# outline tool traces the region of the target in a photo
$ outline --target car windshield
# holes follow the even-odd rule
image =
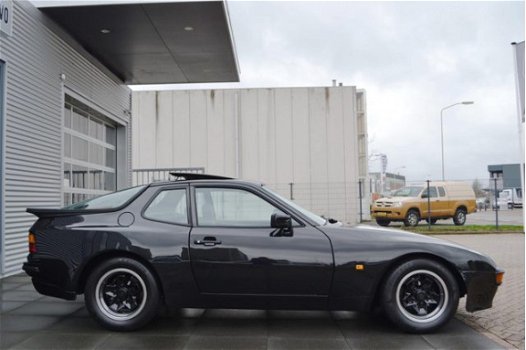
[[[416,197],[421,192],[424,187],[422,186],[407,186],[409,187],[404,187],[394,192],[392,196],[395,197]]]
[[[273,195],[277,197],[304,215],[315,222],[319,225],[324,225],[328,222],[325,219],[301,207],[292,201],[286,198],[271,190],[265,186],[262,186],[263,189]]]
[[[73,204],[62,208],[62,210],[79,210],[102,209],[113,209],[118,208],[123,205],[131,199],[146,187],[145,185],[126,189],[108,194],[97,197]]]

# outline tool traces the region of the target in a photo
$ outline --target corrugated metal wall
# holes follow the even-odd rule
[[[57,207],[61,205],[63,100],[65,91],[70,91],[81,97],[124,126],[128,125],[130,117],[124,112],[130,109],[130,92],[127,87],[119,84],[116,79],[112,79],[84,57],[88,54],[82,50],[75,50],[63,39],[72,40],[28,1],[14,1],[12,36],[0,35],[0,59],[6,62],[6,94],[4,179],[5,183],[3,200],[5,205],[1,273],[6,275],[19,271],[27,253],[27,232],[35,217],[24,212],[27,207]],[[64,83],[60,78],[61,73],[66,75]],[[127,164],[131,164],[129,152]]]
[[[367,139],[365,105],[365,96],[363,92],[357,93],[355,87],[283,88],[133,92],[133,168],[204,167],[208,173],[261,181],[285,195],[290,196],[290,183],[294,183],[293,196],[298,203],[319,214],[330,215],[349,223],[357,223],[359,215],[359,179],[365,180],[367,176]],[[368,187],[363,186],[365,199],[362,206],[366,218],[368,211],[368,197],[365,192]],[[357,112],[357,97],[360,102],[360,113]]]

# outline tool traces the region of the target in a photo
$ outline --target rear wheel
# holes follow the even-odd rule
[[[409,227],[413,227],[417,226],[420,220],[420,216],[418,211],[414,209],[410,209],[412,210],[409,210],[404,221],[404,225]]]
[[[384,219],[376,219],[377,224],[380,226],[386,227],[387,226],[390,224],[390,220]]]
[[[458,208],[455,213],[453,219],[455,225],[464,225],[466,221],[466,215],[467,215],[465,210],[461,208]]]
[[[391,321],[403,330],[414,333],[420,333],[432,331],[446,324],[453,316],[457,310],[459,298],[459,289],[457,281],[449,270],[441,264],[431,260],[423,259],[416,259],[402,264],[393,270],[386,281],[383,293],[384,310]]]
[[[129,258],[120,257],[110,259],[100,264],[91,272],[86,283],[85,294],[85,300],[86,306],[91,315],[104,327],[111,330],[128,331],[142,327],[156,316],[160,301],[159,289],[155,279],[149,269],[137,261]]]

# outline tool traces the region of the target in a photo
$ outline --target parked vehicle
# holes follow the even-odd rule
[[[437,220],[453,218],[455,225],[464,225],[466,221],[466,215],[476,211],[476,202],[474,192],[470,184],[459,182],[430,182],[429,195],[428,193],[427,184],[417,185],[404,187],[394,192],[392,197],[381,198],[375,201],[371,208],[371,215],[380,226],[388,226],[390,222],[397,221],[404,222],[405,226],[417,226],[420,220],[427,220],[430,216],[431,224],[435,224]],[[428,210],[428,203],[430,203],[430,210]]]
[[[508,209],[519,208],[523,208],[522,189],[520,188],[507,188],[502,190],[499,194],[499,204],[503,203]]]
[[[89,313],[107,329],[123,331],[141,328],[156,316],[160,308],[176,309],[183,307],[212,308],[369,310],[382,309],[393,323],[406,331],[420,333],[434,330],[448,322],[456,312],[460,297],[467,296],[466,309],[471,312],[489,308],[504,274],[488,256],[446,241],[401,231],[376,228],[368,226],[338,227],[328,225],[326,220],[302,208],[260,184],[199,174],[186,174],[182,180],[135,187],[58,209],[27,209],[39,218],[29,232],[29,255],[23,268],[32,278],[33,285],[41,294],[72,300],[82,293]]]

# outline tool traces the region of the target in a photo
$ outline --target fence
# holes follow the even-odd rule
[[[378,185],[368,179],[357,182],[315,183],[271,183],[266,185],[283,196],[312,212],[326,218],[333,218],[345,224],[353,224],[370,220],[371,203],[381,197],[397,196],[395,189],[380,191]],[[468,215],[467,224],[494,225],[499,229],[502,224],[521,225],[525,224],[522,212],[522,188],[506,187],[500,178],[487,180],[462,180],[474,190],[476,198],[476,206],[479,213],[475,215]],[[159,181],[170,181],[175,179],[169,173],[178,172],[205,173],[205,168],[193,168],[139,169],[133,170],[133,185],[139,185]],[[404,186],[413,186],[426,187],[433,182],[424,181],[406,181]],[[430,214],[429,210],[420,214],[423,220]],[[438,222],[454,224],[450,218],[450,222],[442,221]],[[432,208],[429,202],[426,208]],[[429,225],[435,220],[429,220]]]
[[[197,173],[201,174],[205,171],[204,167],[191,167],[187,168],[166,168],[144,169],[132,169],[132,182],[134,186],[152,183],[152,182],[167,181],[171,181],[175,178],[169,174],[173,172],[186,173]]]
[[[302,207],[318,215],[328,218],[332,218],[346,224],[354,224],[370,219],[370,194],[366,192],[365,182],[361,181],[357,182],[310,183],[296,183],[264,184],[281,195],[292,200]]]

